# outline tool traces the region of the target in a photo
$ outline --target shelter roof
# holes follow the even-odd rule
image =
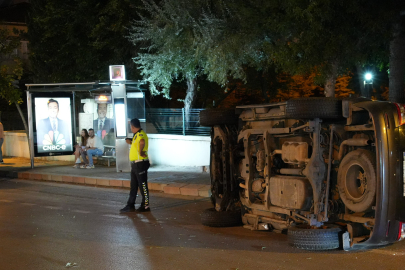
[[[108,81],[96,81],[94,82],[70,83],[58,83],[36,84],[26,84],[27,88],[27,91],[32,92],[52,92],[56,91],[67,92],[84,92],[82,91],[91,92],[111,92],[112,90],[111,86],[119,83]],[[145,91],[145,89],[140,87],[146,83],[142,81],[131,81],[120,81],[119,84],[125,84],[127,91]]]

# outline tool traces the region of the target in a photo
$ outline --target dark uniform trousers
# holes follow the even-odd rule
[[[142,196],[142,201],[141,205],[146,206],[150,205],[149,204],[149,193],[147,181],[147,170],[148,170],[150,166],[150,162],[148,161],[143,161],[139,162],[131,162],[131,174],[130,193],[127,205],[133,206],[135,204],[138,188],[140,189],[140,192]]]

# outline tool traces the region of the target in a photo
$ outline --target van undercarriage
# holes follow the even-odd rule
[[[343,238],[343,249],[350,250],[357,244],[364,243],[372,237],[376,223],[376,201],[380,200],[379,185],[379,169],[376,163],[382,158],[376,158],[383,153],[377,148],[381,140],[374,124],[376,120],[370,112],[361,105],[368,101],[357,103],[353,100],[341,100],[330,98],[308,98],[279,103],[236,107],[236,114],[218,109],[203,111],[199,119],[203,125],[212,126],[211,160],[210,164],[212,199],[215,208],[202,214],[202,224],[210,226],[228,226],[242,222],[245,228],[253,230],[267,230],[282,232],[288,231],[289,244],[303,249],[321,250],[338,248]],[[389,125],[396,126],[394,116],[385,114]]]

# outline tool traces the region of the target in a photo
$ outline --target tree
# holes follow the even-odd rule
[[[405,103],[405,90],[404,92],[405,84],[404,80],[405,76],[405,11],[405,3],[402,1],[396,1],[396,12],[393,17],[394,21],[392,22],[393,28],[393,38],[390,44],[390,52],[389,61],[390,65],[389,76],[389,101],[401,103]]]
[[[210,80],[226,87],[230,77],[247,81],[246,66],[265,73],[274,65],[281,71],[296,75],[308,76],[312,70],[317,69],[317,74],[314,78],[315,83],[324,85],[325,96],[335,96],[336,79],[355,66],[360,70],[365,65],[379,66],[388,62],[391,44],[391,67],[396,66],[391,81],[397,80],[403,83],[404,76],[401,66],[405,67],[401,54],[402,43],[404,24],[398,13],[405,4],[394,1],[365,0],[353,1],[312,0],[270,1],[244,0],[221,1],[199,0],[186,1],[162,0],[159,5],[151,0],[144,0],[146,8],[151,17],[145,17],[133,27],[133,42],[137,44],[143,42],[147,52],[135,59],[142,67],[143,74],[151,83],[151,91],[162,91],[167,95],[172,81],[176,79],[187,79],[186,73],[196,77],[203,74]]]
[[[344,74],[348,68],[358,64],[363,65],[380,57],[387,56],[387,45],[390,39],[390,31],[389,18],[392,10],[388,9],[385,2],[377,1],[339,1],[317,0],[313,1],[299,0],[282,2],[273,12],[278,14],[277,19],[273,26],[281,25],[279,33],[281,37],[276,40],[268,49],[266,54],[271,54],[281,69],[293,74],[304,74],[316,67],[319,75],[315,79],[317,83],[325,82],[325,96],[334,96],[336,79],[340,74]]]
[[[137,55],[134,59],[140,70],[143,77],[149,84],[150,92],[154,95],[163,94],[165,97],[170,98],[170,88],[174,80],[181,81],[186,81],[187,85],[186,95],[184,101],[184,105],[186,116],[186,122],[188,122],[189,109],[193,106],[196,94],[198,76],[207,74],[209,80],[211,75],[208,63],[213,64],[205,52],[205,44],[202,38],[212,34],[215,30],[210,29],[210,21],[206,19],[208,14],[215,12],[221,12],[225,10],[225,4],[221,1],[215,4],[205,0],[170,0],[162,1],[160,6],[152,0],[143,0],[146,14],[140,16],[140,20],[135,20],[131,27],[131,33],[128,39],[134,44],[143,46],[144,52]]]
[[[6,100],[11,104],[21,101],[21,95],[20,90],[15,87],[15,80],[21,79],[22,71],[22,62],[17,56],[13,55],[14,50],[20,45],[20,40],[18,32],[14,31],[13,36],[7,28],[0,27],[0,97]]]
[[[132,40],[135,42],[146,41],[150,42],[147,55],[142,55],[136,59],[143,67],[144,74],[151,82],[155,82],[167,92],[171,81],[183,71],[182,67],[191,67],[187,63],[192,62],[192,74],[205,73],[209,80],[225,85],[229,77],[247,79],[243,67],[248,66],[265,71],[274,64],[287,73],[305,75],[316,67],[318,71],[316,82],[325,82],[325,96],[334,96],[336,80],[339,74],[343,74],[354,65],[362,65],[388,56],[388,45],[392,34],[391,19],[394,9],[393,4],[374,0],[349,1],[311,0],[274,1],[236,0],[226,2],[203,0],[184,1],[164,0],[160,6],[149,0],[145,4],[152,17],[139,22],[134,32],[149,32]],[[162,66],[156,63],[170,64],[173,68],[170,72],[171,76],[160,79]],[[168,49],[166,58],[162,46]],[[152,92],[156,89],[156,84],[152,83]],[[145,63],[153,63],[154,69]]]
[[[22,62],[17,56],[13,55],[13,53],[17,48],[20,44],[21,36],[22,33],[17,31],[18,30],[13,29],[13,34],[6,28],[0,27],[0,98],[6,100],[10,105],[15,104],[22,120],[24,125],[27,137],[28,139],[28,127],[21,109],[19,105],[22,103],[21,92],[17,85],[18,80],[20,80],[23,73]],[[29,148],[31,152],[31,148],[29,147]]]
[[[325,81],[325,96],[335,96],[335,85],[337,77],[345,74],[347,69],[353,66],[362,67],[366,65],[378,66],[388,62],[389,48],[391,43],[391,54],[396,56],[390,58],[391,67],[396,60],[401,65],[396,65],[394,78],[402,83],[404,82],[405,60],[403,47],[405,46],[404,22],[399,18],[399,12],[405,10],[403,1],[388,1],[382,2],[377,0],[363,1],[295,0],[290,1],[273,1],[274,7],[269,4],[268,11],[271,16],[267,16],[270,34],[269,41],[263,45],[264,55],[268,56],[284,71],[294,74],[305,74],[317,67],[319,76],[314,79],[318,83]],[[403,87],[398,87],[399,91],[403,91]],[[396,42],[401,45],[392,46]],[[392,51],[395,46],[395,54]]]
[[[336,82],[335,89],[336,94],[335,96],[340,98],[344,97],[348,97],[356,92],[349,88],[348,89],[350,81],[352,78],[349,73],[348,73],[338,77]]]
[[[276,98],[281,101],[287,100],[292,98],[309,97],[314,95],[315,90],[324,91],[314,84],[315,73],[310,73],[312,74],[304,76],[302,75],[297,75],[289,76],[286,74],[280,74],[279,80],[285,82],[284,88],[279,88]]]
[[[108,65],[121,64],[126,65],[127,78],[136,79],[138,75],[131,58],[136,50],[125,37],[127,33],[126,27],[129,26],[130,19],[136,16],[135,8],[138,3],[127,0],[75,0],[71,1],[53,0],[40,0],[33,1],[28,23],[28,32],[31,67],[34,81],[40,83],[69,82],[77,82],[108,79]]]

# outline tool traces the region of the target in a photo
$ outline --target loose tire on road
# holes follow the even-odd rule
[[[213,227],[227,227],[238,226],[242,224],[241,216],[241,212],[239,211],[221,211],[219,212],[214,209],[216,208],[209,208],[204,211],[201,215],[201,223],[206,226]]]
[[[342,118],[342,101],[338,99],[334,98],[322,97],[317,97],[313,98],[306,98],[292,99],[287,101],[286,106],[286,117],[290,118],[309,119],[317,118],[326,119],[335,119]]]
[[[238,123],[238,115],[235,114],[235,110],[233,109],[207,109],[209,110],[204,110],[200,112],[200,125],[203,126],[211,126],[228,124],[229,125],[234,125]]]
[[[375,206],[376,190],[376,158],[374,153],[364,149],[358,149],[349,153],[343,158],[338,171],[338,188],[340,196],[346,207],[355,212],[363,212],[371,209],[374,204]]]
[[[289,245],[302,249],[311,250],[326,250],[335,249],[339,248],[340,244],[339,237],[340,228],[336,226],[330,226],[327,228],[322,228],[312,229],[305,225],[299,225],[288,228],[288,241]]]

